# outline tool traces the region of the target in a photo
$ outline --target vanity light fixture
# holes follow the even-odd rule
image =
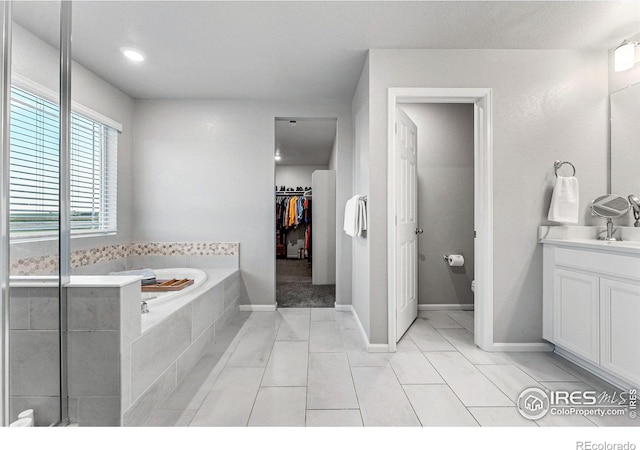
[[[141,62],[145,60],[145,56],[139,51],[132,48],[124,47],[119,50],[123,53],[123,55],[126,57],[130,60],[136,62]]]
[[[632,68],[636,64],[635,57],[635,48],[638,44],[638,42],[624,40],[614,51],[614,70],[617,72],[628,70]]]

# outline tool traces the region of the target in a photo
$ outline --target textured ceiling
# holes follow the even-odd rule
[[[277,164],[282,165],[304,165],[327,166],[329,161],[336,135],[337,119],[312,119],[296,118],[293,125],[290,119],[276,119],[275,129],[276,149],[280,153],[282,160]]]
[[[298,2],[220,2],[216,1],[182,2],[149,1],[133,2],[110,2],[90,1],[73,3],[73,54],[75,60],[134,98],[239,98],[293,100],[336,100],[350,103],[368,48],[496,49],[608,49],[640,30],[640,0],[628,1],[524,2],[451,1],[371,2],[362,1]],[[14,7],[15,21],[51,44],[58,39],[58,6],[56,2],[16,2]],[[123,46],[137,47],[146,54],[147,60],[140,65],[126,61],[118,51]]]

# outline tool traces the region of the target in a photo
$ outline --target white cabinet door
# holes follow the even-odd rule
[[[554,343],[594,363],[599,363],[599,315],[598,300],[599,292],[598,288],[599,282],[598,277],[561,269],[554,269],[554,292],[553,331]]]
[[[636,386],[640,386],[640,285],[604,279],[600,279],[601,355],[601,365],[612,372],[629,381]]]

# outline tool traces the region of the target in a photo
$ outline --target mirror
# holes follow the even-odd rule
[[[616,195],[606,195],[597,198],[592,202],[591,207],[593,215],[607,219],[620,217],[626,214],[630,208],[630,204],[626,198]]]
[[[620,90],[610,95],[611,109],[611,155],[610,166],[611,188],[610,192],[626,196],[631,195],[640,197],[640,166],[638,157],[640,150],[640,101],[640,82]],[[631,217],[624,220],[620,225],[631,226]]]
[[[606,237],[599,237],[600,240],[613,241],[619,241],[623,239],[613,236],[613,224],[612,219],[624,216],[629,210],[631,206],[628,200],[621,196],[610,194],[596,198],[591,204],[592,215],[607,219],[607,232]]]

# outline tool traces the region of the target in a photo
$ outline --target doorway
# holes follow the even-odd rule
[[[334,307],[336,270],[335,263],[336,240],[335,225],[336,177],[335,162],[337,118],[275,118],[275,218],[276,298],[278,308],[305,307]]]
[[[388,115],[388,164],[388,299],[388,327],[389,351],[395,351],[396,343],[417,315],[418,308],[427,309],[431,307],[418,305],[418,262],[417,237],[421,231],[417,210],[418,182],[416,174],[416,164],[417,150],[415,142],[411,142],[411,131],[403,120],[404,113],[397,107],[402,104],[470,104],[473,108],[473,160],[474,193],[473,198],[473,278],[475,282],[474,296],[475,312],[473,319],[474,343],[484,350],[493,350],[493,309],[492,305],[493,281],[491,276],[493,264],[492,245],[492,184],[491,89],[445,88],[441,89],[419,88],[391,88],[389,92]],[[415,214],[406,214],[414,210]],[[397,128],[401,136],[396,133]]]

